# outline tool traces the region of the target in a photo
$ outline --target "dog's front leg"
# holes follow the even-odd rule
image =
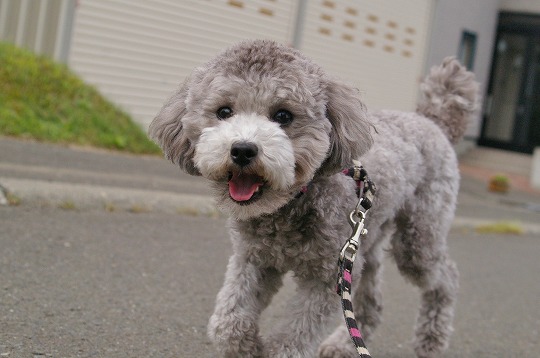
[[[208,330],[209,337],[215,342],[220,352],[227,358],[252,357],[264,357],[265,353],[259,333],[258,322],[261,311],[269,304],[272,297],[282,285],[282,275],[273,269],[261,269],[249,262],[246,257],[241,254],[236,253],[229,260],[224,284],[217,297],[215,310],[210,319]]]
[[[333,321],[336,317],[335,313],[338,312],[339,304],[339,300],[335,293],[334,283],[325,283],[315,279],[307,281],[299,279],[297,290],[288,305],[288,313],[287,317],[282,324],[268,340],[266,343],[266,348],[268,352],[268,357],[277,358],[312,358],[322,339],[328,332],[329,323]]]

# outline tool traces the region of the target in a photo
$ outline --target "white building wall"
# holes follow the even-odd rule
[[[477,37],[477,42],[473,67],[473,71],[481,85],[481,95],[485,94],[488,85],[492,59],[493,45],[495,37],[500,0],[436,0],[431,38],[429,46],[430,49],[426,65],[426,70],[432,66],[441,63],[446,56],[457,56],[463,31],[469,31],[475,33]],[[478,113],[477,118],[470,124],[466,133],[466,137],[473,140],[480,135],[481,119],[481,113]]]
[[[148,125],[163,103],[194,67],[204,62],[229,45],[247,38],[266,38],[292,44],[294,40],[299,0],[80,0],[77,8],[69,61],[69,65],[88,82],[95,85],[101,92],[132,115],[144,128]],[[408,0],[406,7],[401,0],[308,0],[299,43],[300,49],[319,63],[331,74],[343,79],[360,89],[369,108],[390,108],[408,110],[414,109],[417,95],[417,86],[423,67],[433,0]]]
[[[413,111],[417,98],[419,80],[423,73],[434,0],[407,0],[406,7],[401,0],[306,0],[300,32],[295,34],[300,0],[79,0],[77,8],[72,39],[69,65],[88,82],[95,85],[102,93],[129,113],[146,128],[164,102],[194,67],[206,61],[231,44],[247,38],[266,38],[296,45],[331,74],[348,82],[360,89],[369,109],[387,108]]]
[[[522,12],[535,13],[540,14],[540,0],[502,0],[500,9],[504,11]]]
[[[418,82],[423,72],[429,31],[432,14],[432,0],[406,0],[406,6],[402,0],[380,0],[376,1],[358,0],[330,0],[310,1],[307,8],[307,13],[301,50],[321,64],[328,72],[337,76],[356,86],[363,94],[364,99],[369,109],[379,109],[384,108],[406,110],[414,110],[418,93]]]
[[[69,52],[73,16],[77,0],[0,0],[0,41],[10,42],[17,46],[26,48],[36,53],[48,56],[59,62],[66,62]]]
[[[134,116],[135,120],[146,128],[164,102],[194,67],[206,61],[231,44],[247,38],[266,38],[289,44],[292,38],[296,11],[296,0],[269,1],[263,0],[80,0],[77,9],[69,65],[88,82],[93,84],[107,97]]]

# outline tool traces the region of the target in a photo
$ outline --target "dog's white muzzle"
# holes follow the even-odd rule
[[[245,170],[262,178],[268,187],[275,190],[287,190],[295,183],[295,163],[294,152],[291,141],[280,125],[263,116],[252,114],[238,114],[220,122],[217,126],[204,128],[196,146],[194,161],[196,166],[204,177],[216,181],[226,180],[232,172]],[[258,152],[250,164],[243,169],[232,159],[231,150],[236,143],[249,143],[256,146]]]

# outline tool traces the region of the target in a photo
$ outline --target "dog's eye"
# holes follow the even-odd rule
[[[226,119],[232,116],[233,114],[233,112],[231,108],[229,107],[221,107],[217,110],[216,115],[218,118],[219,119]]]
[[[278,123],[283,126],[286,125],[290,124],[293,120],[293,114],[290,112],[286,110],[282,109],[280,109],[273,115],[272,120]]]

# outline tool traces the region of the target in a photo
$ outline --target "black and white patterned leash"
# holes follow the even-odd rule
[[[359,199],[355,209],[349,214],[349,222],[353,231],[350,237],[343,246],[340,252],[340,256],[338,262],[338,274],[337,287],[336,291],[341,298],[343,312],[348,331],[354,345],[360,357],[367,358],[372,358],[364,342],[354,314],[351,298],[352,272],[353,265],[360,243],[360,238],[368,233],[364,227],[364,223],[367,213],[371,207],[376,188],[374,184],[369,178],[366,171],[359,163],[355,163],[354,167],[344,170],[343,173],[353,178],[357,184],[357,195]]]

